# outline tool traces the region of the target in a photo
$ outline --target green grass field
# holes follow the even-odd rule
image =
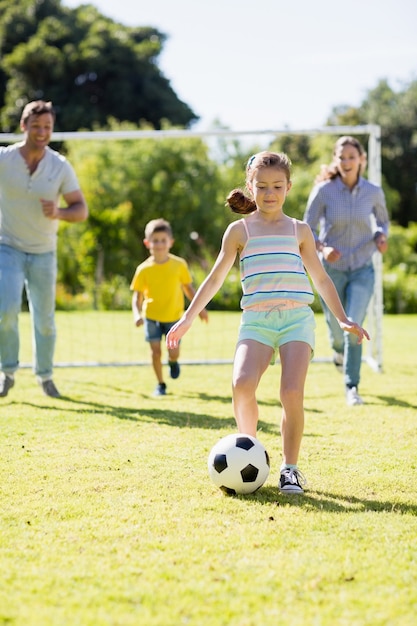
[[[281,496],[277,489],[280,459],[279,408],[277,403],[280,365],[270,366],[261,383],[258,396],[261,409],[259,438],[271,454],[271,473],[265,485],[252,496],[227,497],[208,478],[206,460],[211,447],[221,437],[235,430],[230,398],[231,365],[183,365],[180,379],[168,382],[169,395],[162,398],[151,397],[155,382],[151,367],[57,368],[54,378],[64,398],[57,400],[43,396],[29,368],[21,369],[9,396],[0,400],[1,477],[0,624],[10,626],[252,626],[415,626],[417,613],[417,316],[384,317],[384,371],[378,374],[364,363],[360,390],[367,404],[362,407],[346,407],[341,376],[330,363],[311,363],[306,388],[306,425],[299,465],[310,483],[304,497]],[[130,316],[120,313],[120,332],[105,314],[59,314],[57,359],[65,362],[77,344],[87,350],[84,359],[94,362],[102,351],[104,359],[148,359],[142,335],[131,329]],[[214,313],[207,328],[197,320],[183,343],[183,360],[218,354],[218,339],[224,355],[232,358],[237,316]],[[330,356],[322,315],[317,315],[317,356]],[[22,362],[30,359],[27,317],[22,315]],[[103,334],[109,338],[104,349]]]

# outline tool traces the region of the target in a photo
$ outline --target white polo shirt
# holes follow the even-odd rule
[[[80,188],[76,175],[72,167],[65,157],[48,147],[35,172],[31,175],[26,163],[19,150],[24,144],[20,142],[4,148],[0,146],[0,243],[8,245],[20,251],[30,253],[44,253],[56,250],[59,220],[46,218],[43,214],[40,199],[54,200],[58,201],[61,195],[75,191]]]

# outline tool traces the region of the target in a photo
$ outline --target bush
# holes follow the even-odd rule
[[[79,293],[75,295],[70,292],[62,283],[58,283],[56,289],[56,309],[63,311],[81,311],[92,310],[94,307],[92,294],[88,292]]]
[[[100,286],[97,293],[97,308],[100,310],[130,310],[131,306],[132,293],[130,290],[130,285],[124,277],[119,276],[115,276],[111,279],[103,282]]]
[[[396,270],[384,274],[383,281],[384,303],[384,312],[391,314],[408,314],[417,312],[417,276],[408,274],[404,271],[404,267],[398,266]]]
[[[233,266],[220,289],[209,304],[208,308],[212,310],[217,310],[240,311],[240,302],[242,295],[241,285],[240,280],[239,269],[237,265]],[[193,264],[190,267],[193,278],[194,285],[197,289],[207,276],[212,266],[212,262],[210,262],[208,269],[203,268],[199,265]]]
[[[411,223],[407,229],[395,224],[391,226],[389,238],[389,248],[384,257],[383,289],[384,293],[384,307],[385,313],[399,314],[404,313],[417,313],[417,223]]]

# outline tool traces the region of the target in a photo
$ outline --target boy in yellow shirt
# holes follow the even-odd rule
[[[169,253],[174,241],[171,225],[161,217],[150,221],[146,226],[144,243],[150,253],[149,258],[138,266],[133,277],[130,287],[133,292],[132,299],[132,309],[134,322],[137,327],[144,325],[145,335],[145,340],[150,343],[152,364],[158,382],[154,395],[159,396],[166,395],[166,385],[164,381],[161,354],[161,340],[184,313],[184,293],[191,302],[195,294],[195,289],[192,283],[192,279],[186,260]],[[168,356],[171,378],[176,379],[180,376],[179,355],[179,346],[168,350]],[[199,315],[202,321],[208,322],[208,312],[204,308]]]

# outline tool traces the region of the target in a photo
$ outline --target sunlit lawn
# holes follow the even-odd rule
[[[366,406],[346,408],[341,377],[330,362],[314,362],[310,367],[306,391],[306,427],[299,465],[310,483],[304,497],[283,497],[277,490],[280,456],[278,392],[279,364],[269,368],[259,388],[261,417],[259,437],[271,454],[271,474],[265,486],[252,496],[227,497],[208,480],[206,460],[213,443],[235,429],[230,397],[231,363],[216,365],[183,365],[179,380],[167,379],[169,393],[164,399],[151,396],[155,382],[150,366],[89,368],[58,368],[54,377],[64,397],[58,401],[43,396],[28,367],[16,374],[16,386],[0,404],[1,479],[0,624],[18,626],[177,626],[184,623],[201,626],[311,626],[415,625],[417,610],[417,352],[417,316],[386,317],[384,321],[384,372],[376,373],[364,363],[361,390]],[[133,329],[129,315],[119,314],[116,322],[86,314],[59,314],[58,361],[81,359],[93,362],[102,353],[104,360],[149,361],[141,330]],[[198,319],[183,343],[183,360],[232,359],[238,316],[213,315],[207,328]],[[322,315],[318,317],[316,356],[330,357]],[[26,317],[23,321],[22,362],[31,361]]]

